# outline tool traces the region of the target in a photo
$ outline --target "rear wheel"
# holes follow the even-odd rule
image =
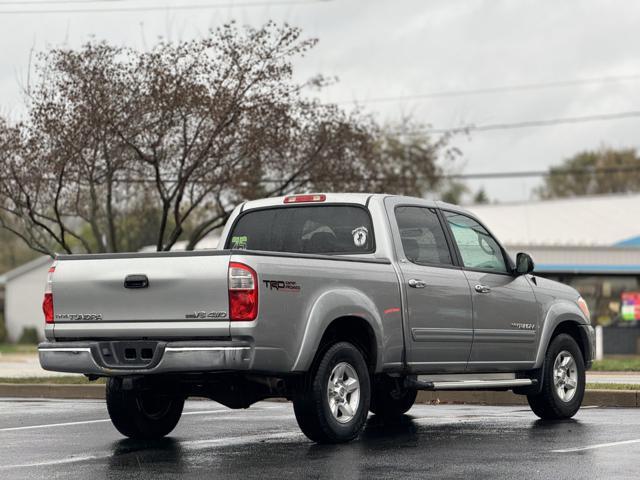
[[[373,387],[370,407],[370,411],[379,416],[387,418],[391,418],[400,416],[410,410],[414,404],[417,396],[417,390],[413,389],[409,389],[404,386],[402,378],[393,378],[386,375],[376,380]]]
[[[176,426],[182,414],[184,403],[184,398],[153,394],[153,392],[140,392],[122,389],[122,378],[109,378],[107,382],[106,395],[107,409],[113,424],[120,433],[128,437],[136,439],[155,439],[163,437],[170,433]]]
[[[585,370],[583,356],[577,343],[572,337],[566,334],[560,334],[552,340],[546,352],[543,370],[543,385],[540,393],[527,396],[531,408],[536,415],[543,419],[562,419],[572,417],[579,409],[583,399],[585,387]]]
[[[331,346],[323,353],[311,373],[304,391],[294,401],[294,411],[300,428],[307,437],[318,443],[339,443],[351,440],[359,434],[363,427],[368,414],[370,399],[370,381],[369,372],[361,352],[349,342],[340,342]]]

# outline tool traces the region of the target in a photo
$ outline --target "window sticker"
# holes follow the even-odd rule
[[[247,249],[247,245],[248,237],[246,236],[233,236],[231,240],[232,248],[233,249],[240,249],[242,250]]]
[[[351,233],[352,233],[354,245],[357,247],[362,247],[366,245],[367,241],[368,231],[366,227],[361,226],[354,229]]]

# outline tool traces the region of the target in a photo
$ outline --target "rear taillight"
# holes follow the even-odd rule
[[[54,321],[53,298],[52,293],[45,293],[42,307],[45,317],[45,322],[50,324],[55,322]]]
[[[253,320],[257,317],[258,305],[258,291],[257,276],[255,271],[242,263],[229,262],[228,279],[229,307],[229,316],[231,321],[249,321]]]
[[[53,273],[55,273],[56,263],[55,261],[48,271],[43,303],[42,307],[45,318],[45,322],[49,324],[54,323],[54,306],[52,288]]]

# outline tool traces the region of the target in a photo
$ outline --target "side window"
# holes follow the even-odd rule
[[[445,211],[444,213],[450,227],[465,267],[475,269],[490,270],[502,273],[507,273],[507,268],[501,248],[485,228],[476,221],[469,217],[458,213]]]
[[[439,220],[435,209],[423,207],[402,206],[395,208],[395,214],[405,255],[411,262],[419,264],[446,265],[453,265],[452,260],[444,232]]]

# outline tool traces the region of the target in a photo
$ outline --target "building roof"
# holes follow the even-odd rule
[[[36,268],[42,267],[46,265],[50,265],[53,261],[51,257],[46,255],[43,255],[32,260],[16,268],[5,273],[0,279],[5,281],[1,283],[5,283],[9,281],[14,278],[29,272]]]
[[[534,201],[518,203],[477,205],[466,207],[478,216],[505,245],[534,246],[606,246],[640,247],[640,222],[637,217],[640,212],[640,194],[628,195],[587,196],[563,199]]]

